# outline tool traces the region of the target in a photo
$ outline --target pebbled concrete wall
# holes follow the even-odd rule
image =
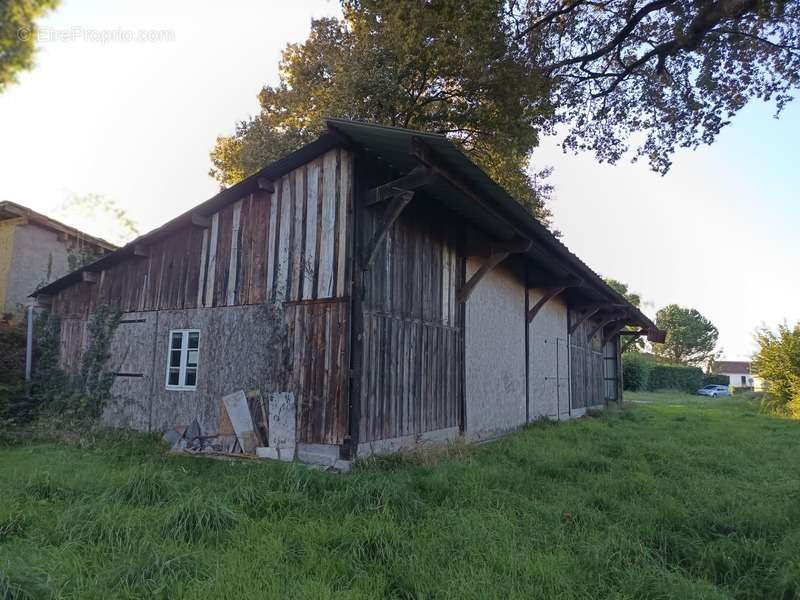
[[[274,375],[268,365],[275,364],[274,349],[258,342],[269,338],[270,321],[264,317],[265,306],[261,305],[246,306],[126,313],[112,341],[110,365],[114,371],[126,375],[116,377],[111,392],[112,398],[103,415],[103,422],[108,426],[157,431],[188,424],[196,417],[205,433],[217,432],[222,424],[223,414],[221,402],[223,396],[239,390],[259,389],[265,397],[278,390],[270,380]],[[166,390],[166,379],[169,333],[173,329],[199,329],[201,333],[197,390],[187,391]]]
[[[529,396],[531,421],[543,417],[558,418],[569,414],[569,400],[568,310],[566,302],[557,296],[548,302],[539,312],[529,327]],[[529,291],[529,306],[533,306],[544,296],[545,290],[534,289]]]
[[[525,285],[512,271],[501,266],[489,273],[479,283],[466,303],[465,328],[465,435],[470,440],[490,439],[523,425],[526,421],[525,360]],[[481,260],[467,259],[467,275],[468,279],[480,266]]]

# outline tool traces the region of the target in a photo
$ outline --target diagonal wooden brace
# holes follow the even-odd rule
[[[371,267],[380,246],[385,239],[389,231],[406,206],[410,203],[415,193],[407,190],[395,196],[392,200],[386,207],[383,214],[380,225],[367,247],[362,259],[362,269],[367,270]]]
[[[552,299],[558,296],[566,290],[568,286],[561,286],[548,289],[544,296],[527,312],[527,323],[531,323],[542,308]]]
[[[568,328],[568,332],[570,335],[574,333],[581,324],[599,312],[605,305],[601,303],[587,307],[584,311],[582,311],[579,315],[575,322]]]
[[[596,334],[610,324],[624,319],[626,315],[618,313],[607,317],[596,326],[590,333],[587,337],[587,340],[592,340]]]

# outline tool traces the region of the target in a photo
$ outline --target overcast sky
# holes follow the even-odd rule
[[[279,53],[287,43],[304,40],[312,17],[339,14],[338,2],[323,0],[296,2],[118,0],[114,2],[63,0],[57,12],[44,20],[36,69],[20,76],[20,83],[0,95],[0,197],[52,214],[70,194],[100,193],[115,199],[147,231],[214,195],[219,187],[209,176],[209,151],[218,135],[231,133],[236,122],[258,111],[256,95],[262,84],[276,82]],[[727,359],[748,358],[753,349],[752,333],[758,325],[800,320],[800,242],[797,141],[800,137],[800,106],[791,105],[779,121],[772,119],[773,108],[754,104],[737,116],[712,147],[679,153],[668,176],[655,175],[643,164],[599,165],[591,155],[563,155],[554,140],[545,140],[534,159],[535,167],[554,165],[555,199],[551,205],[564,242],[597,272],[626,282],[643,297],[647,314],[668,303],[696,307],[720,329],[720,347]],[[76,217],[74,224],[102,237],[102,223],[84,223]],[[142,32],[153,41],[119,41]]]

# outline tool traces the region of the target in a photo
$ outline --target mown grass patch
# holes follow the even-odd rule
[[[0,510],[0,598],[194,598],[198,597],[291,598],[800,598],[800,423],[761,414],[755,401],[735,398],[701,399],[683,394],[628,394],[641,404],[574,422],[535,425],[505,439],[477,447],[456,445],[363,462],[349,475],[325,473],[299,466],[264,462],[230,462],[166,455],[151,438],[103,438],[87,444],[39,442],[0,448],[0,496],[8,500]]]

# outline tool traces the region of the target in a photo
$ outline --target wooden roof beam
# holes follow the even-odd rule
[[[85,271],[81,271],[81,281],[87,283],[96,284],[98,281],[98,274],[95,272]]]
[[[273,181],[265,177],[258,177],[257,181],[258,190],[259,189],[268,193],[273,193],[275,188]]]
[[[202,215],[198,213],[191,213],[191,224],[193,227],[204,228],[208,228],[210,225],[210,218],[206,216]]]
[[[627,322],[623,320],[612,328],[610,332],[606,333],[603,337],[603,344],[607,343],[616,336],[621,333],[624,328],[628,326]]]
[[[435,180],[436,176],[432,168],[427,167],[417,167],[404,176],[387,183],[376,187],[368,191],[366,197],[365,205],[370,206],[380,203],[405,192],[412,191],[424,186],[431,184]]]
[[[362,261],[362,269],[366,271],[371,267],[380,246],[384,241],[389,231],[407,205],[410,203],[414,195],[414,191],[406,191],[394,197],[392,201],[386,206],[379,226],[365,250]]]

